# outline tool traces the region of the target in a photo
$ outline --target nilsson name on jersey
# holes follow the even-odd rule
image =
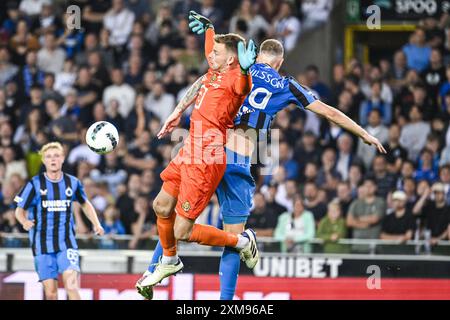
[[[42,207],[47,209],[48,212],[62,211],[66,211],[70,206],[71,202],[71,200],[43,200],[42,203]]]
[[[284,84],[282,80],[283,79],[278,79],[273,77],[274,75],[265,71],[261,71],[256,69],[252,69],[251,71],[251,75],[252,77],[256,77],[262,80],[263,80],[275,88],[284,88]]]

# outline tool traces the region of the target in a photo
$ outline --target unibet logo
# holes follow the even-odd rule
[[[66,211],[66,210],[70,205],[71,200],[45,200],[43,201],[42,202],[42,207],[48,209],[46,210],[50,212],[61,211]]]

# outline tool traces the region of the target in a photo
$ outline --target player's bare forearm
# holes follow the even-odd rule
[[[202,85],[202,82],[203,76],[200,76],[194,83],[187,91],[176,107],[174,111],[180,114],[182,114],[195,100]]]
[[[99,226],[100,224],[97,214],[94,207],[93,206],[88,199],[86,202],[80,206],[82,207],[84,213],[91,223],[95,226]]]
[[[386,150],[378,139],[372,136],[365,130],[350,118],[343,113],[339,110],[324,103],[318,100],[317,100],[310,104],[306,108],[311,111],[324,117],[328,120],[336,124],[342,128],[348,131],[361,138],[366,144],[375,146],[380,153],[386,153]]]
[[[17,207],[15,211],[15,216],[17,221],[22,225],[27,219],[26,215],[26,211],[23,208]]]
[[[347,130],[357,136],[364,139],[368,134],[366,130],[361,127],[354,121],[339,110],[320,101],[318,99],[306,107],[307,109],[325,117],[328,120]]]

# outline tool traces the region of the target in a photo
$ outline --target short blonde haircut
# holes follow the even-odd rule
[[[39,152],[39,156],[40,154],[42,158],[44,154],[44,153],[50,149],[59,149],[63,154],[64,156],[64,149],[61,143],[57,142],[51,142],[49,143],[48,143],[43,146],[42,147]]]
[[[278,57],[283,57],[284,53],[284,49],[282,43],[279,41],[275,39],[266,39],[260,46],[260,53],[263,53],[271,56]]]

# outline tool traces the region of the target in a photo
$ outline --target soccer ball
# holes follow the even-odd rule
[[[86,142],[90,149],[95,152],[99,154],[106,154],[114,150],[118,144],[119,140],[119,136],[117,128],[112,124],[106,121],[100,121],[92,124],[87,131],[86,136]]]

